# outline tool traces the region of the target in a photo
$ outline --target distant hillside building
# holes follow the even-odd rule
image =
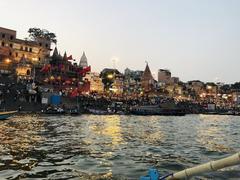
[[[170,84],[178,84],[180,81],[178,77],[171,77],[169,81]]]
[[[141,80],[143,75],[143,71],[138,71],[140,70],[135,71],[131,70],[128,68],[126,68],[124,72],[124,92],[128,94],[136,93],[140,93],[141,91]]]
[[[151,72],[149,67],[148,64],[147,62],[146,67],[141,80],[141,85],[143,89],[144,92],[147,92],[152,90],[154,85],[154,79]]]
[[[169,70],[165,69],[159,69],[158,72],[158,82],[162,83],[167,84],[171,81],[171,72]]]

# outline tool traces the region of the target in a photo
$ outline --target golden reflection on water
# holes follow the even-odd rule
[[[198,127],[197,128],[197,141],[202,145],[208,150],[210,151],[225,152],[231,152],[234,150],[233,149],[227,146],[227,142],[231,141],[230,140],[230,138],[225,132],[221,125],[223,123],[225,123],[229,120],[225,117],[227,116],[211,116],[201,115],[200,117],[201,121]]]
[[[149,117],[147,122],[144,123],[142,128],[141,128],[143,132],[141,133],[142,135],[142,139],[146,142],[144,143],[153,144],[159,144],[159,143],[164,141],[165,135],[162,130],[162,122],[161,124],[157,124],[157,122],[159,122],[158,116],[151,116],[153,117]],[[145,118],[144,120],[146,121]],[[148,124],[145,124],[146,123]]]
[[[101,118],[101,123],[103,124],[94,124],[90,125],[89,129],[94,133],[98,135],[108,137],[111,139],[111,143],[112,147],[115,147],[123,143],[122,132],[121,133],[120,117],[118,116],[112,115],[114,116],[103,116],[102,120]]]
[[[39,142],[43,140],[43,138],[36,132],[38,132],[43,129],[44,129],[44,121],[37,120],[37,118],[36,117],[28,116],[18,116],[8,120],[2,121],[0,123],[0,150],[1,150],[0,154],[2,155],[6,153],[9,153],[15,155],[22,156]]]

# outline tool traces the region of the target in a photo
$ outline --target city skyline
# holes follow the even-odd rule
[[[178,76],[181,80],[186,81],[198,79],[205,82],[210,81],[219,81],[229,83],[239,81],[238,63],[240,48],[240,36],[238,32],[240,29],[239,14],[238,9],[240,2],[236,1],[198,1],[154,1],[123,1],[119,2],[106,0],[102,1],[97,0],[89,2],[71,0],[71,3],[62,0],[49,2],[45,0],[41,1],[41,4],[37,4],[38,1],[28,1],[0,0],[3,10],[2,14],[7,14],[9,18],[1,19],[1,27],[17,30],[17,38],[23,38],[28,36],[27,30],[31,27],[36,27],[47,29],[52,32],[56,33],[58,41],[57,47],[62,53],[66,50],[68,54],[79,60],[85,50],[89,63],[94,71],[100,72],[104,67],[115,67],[121,71],[128,67],[134,70],[144,70],[145,66],[145,61],[147,60],[152,71],[156,75],[158,69],[170,69],[173,76]],[[9,7],[11,7],[11,13],[9,13]]]

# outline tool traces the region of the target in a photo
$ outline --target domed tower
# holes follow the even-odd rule
[[[83,54],[80,60],[79,65],[80,67],[84,68],[88,66],[87,58],[85,54],[85,52],[83,52]]]

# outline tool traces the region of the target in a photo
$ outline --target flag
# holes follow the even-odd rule
[[[86,73],[91,71],[91,66],[87,66],[89,67],[86,67],[79,71],[79,74],[83,76],[85,76]]]
[[[68,58],[67,56],[67,60],[72,60],[73,59],[71,54]]]
[[[46,72],[50,71],[51,67],[51,65],[49,64],[45,64],[40,71],[41,72]]]
[[[78,89],[76,88],[71,92],[70,97],[74,97],[78,96]]]

